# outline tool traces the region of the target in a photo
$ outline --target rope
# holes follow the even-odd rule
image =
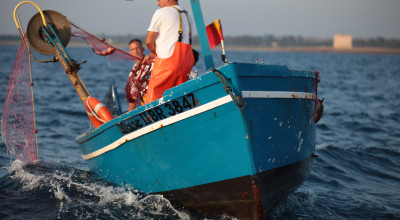
[[[224,75],[218,70],[214,68],[212,68],[211,71],[215,73],[223,85],[223,87],[224,91],[230,95],[233,101],[237,106],[240,110],[243,110],[246,105],[241,96],[236,96],[232,91],[232,89],[229,84],[228,81]]]
[[[101,122],[105,123],[106,121],[100,118],[97,114],[95,110],[93,110],[89,104],[89,100],[90,96],[86,99],[86,105],[89,109],[91,114],[98,120]]]

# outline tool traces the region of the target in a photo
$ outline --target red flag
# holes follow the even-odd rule
[[[221,23],[219,19],[218,19],[213,22],[214,23],[209,24],[206,28],[208,38],[210,46],[211,49],[222,43],[220,42],[224,40],[223,36]]]

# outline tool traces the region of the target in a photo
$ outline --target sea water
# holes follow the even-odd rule
[[[301,187],[267,214],[267,219],[400,219],[400,55],[374,54],[232,51],[227,50],[228,61],[237,62],[287,65],[289,69],[319,71],[321,79],[318,90],[318,96],[324,99],[324,115],[317,125],[316,153],[319,157],[315,159],[309,177]],[[108,183],[90,171],[81,156],[81,151],[74,138],[88,129],[90,123],[83,106],[59,63],[33,63],[34,90],[40,163],[26,164],[17,161],[8,153],[4,141],[0,142],[0,219],[205,219],[203,215],[174,207],[163,196],[143,194],[133,188],[123,187]],[[126,111],[128,107],[124,97],[124,88],[132,63],[121,63],[94,56],[89,48],[69,47],[70,56],[80,62],[87,61],[79,72],[92,96],[102,99],[106,93],[113,79],[120,94],[123,110]],[[1,113],[8,80],[17,51],[17,46],[0,46],[0,109]],[[216,65],[221,66],[219,51],[213,50]],[[201,59],[197,65],[202,73],[205,69],[204,64]]]

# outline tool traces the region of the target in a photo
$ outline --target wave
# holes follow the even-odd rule
[[[299,191],[292,194],[283,202],[281,203],[266,216],[266,219],[271,219],[275,220],[280,219],[315,219],[334,220],[347,219],[337,214],[334,209],[329,207],[319,201],[318,195],[314,194],[316,193],[310,190],[304,191],[299,190]]]
[[[106,182],[94,173],[55,163],[24,163],[16,160],[7,168],[9,173],[5,176],[0,178],[0,197],[3,202],[0,216],[16,218],[26,218],[30,213],[34,213],[35,218],[42,216],[49,218],[74,219],[78,218],[89,219],[159,219],[163,218],[174,219],[190,219],[189,213],[174,208],[169,201],[160,195],[143,194],[132,188],[121,187]],[[37,204],[41,204],[40,207],[32,204],[33,202]]]
[[[317,196],[316,201],[328,207],[315,207],[315,210],[326,210],[326,208],[334,208],[335,220],[337,215],[346,219],[361,219],[366,216],[373,218],[384,219],[390,219],[399,214],[400,202],[398,188],[398,184],[400,181],[398,174],[400,167],[400,153],[398,149],[393,149],[374,147],[360,146],[356,146],[344,148],[337,145],[327,144],[318,144],[316,153],[320,156],[314,161],[312,170],[308,179],[300,190],[312,190]]]

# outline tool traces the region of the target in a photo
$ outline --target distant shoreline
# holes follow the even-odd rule
[[[254,51],[277,52],[304,52],[327,53],[362,53],[385,54],[400,54],[400,49],[392,48],[370,47],[355,47],[351,49],[336,49],[332,47],[322,46],[299,47],[248,47],[234,46],[230,46],[226,48],[229,50],[246,51]]]
[[[351,49],[336,49],[332,47],[324,46],[295,47],[262,47],[240,46],[228,45],[225,50],[244,51],[252,51],[275,52],[303,52],[326,53],[358,53],[381,54],[400,54],[400,48],[394,48],[372,47],[354,47]],[[0,40],[0,45],[19,45],[21,41],[14,41]],[[69,47],[70,46],[75,47],[87,47],[88,45],[81,43],[70,43]],[[116,44],[115,46],[122,48],[127,45],[120,45]],[[194,45],[194,48],[200,49],[199,45]],[[213,50],[218,50],[217,48]]]

